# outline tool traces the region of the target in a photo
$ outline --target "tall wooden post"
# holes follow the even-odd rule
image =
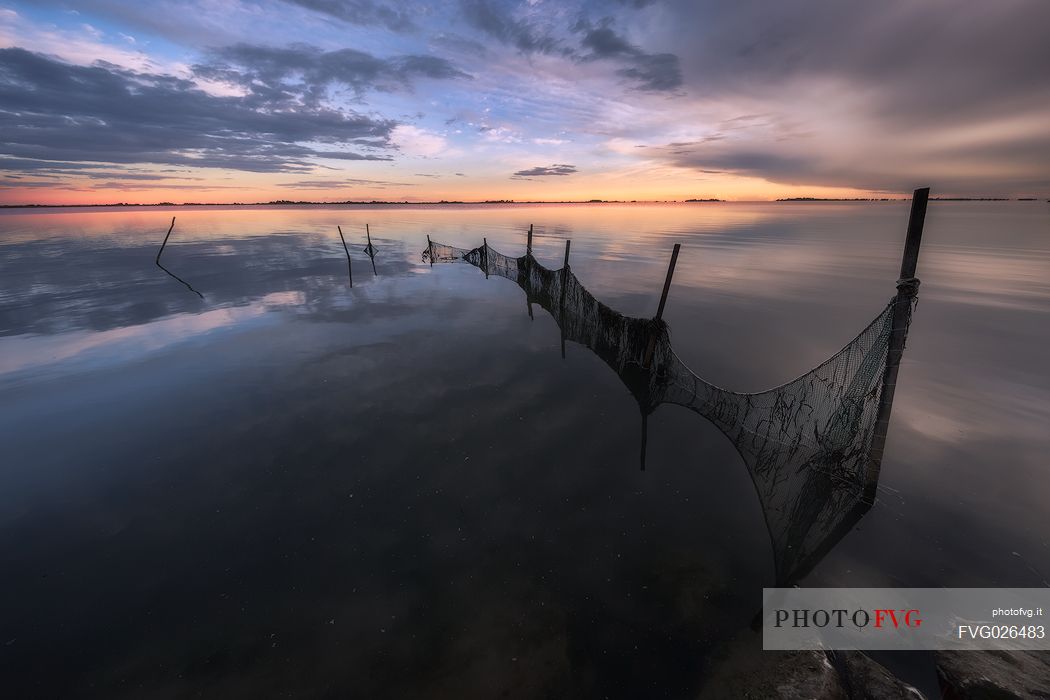
[[[486,280],[489,276],[488,253],[487,238],[483,238],[482,258]]]
[[[559,324],[561,340],[561,354],[563,359],[565,359],[565,331],[564,327],[565,321],[565,315],[564,311],[569,271],[569,257],[571,245],[571,240],[566,240],[564,259],[562,271],[562,286],[560,295],[559,310]]]
[[[430,262],[431,268],[433,265],[433,246],[429,234],[427,235],[428,245],[428,255]]]
[[[680,249],[681,245],[676,243],[673,249],[661,295],[656,316],[653,319],[658,322],[661,321]],[[655,349],[656,335],[651,338],[647,348],[643,364],[645,368],[649,368],[653,353]]]
[[[340,226],[336,226],[338,231],[346,254],[348,265],[348,275],[351,288],[353,286],[351,260],[348,248]]]
[[[534,225],[530,224],[527,240],[527,246],[526,255],[531,256],[533,252],[533,226]]]
[[[897,379],[912,311],[912,300],[916,295],[919,282],[915,276],[929,194],[929,187],[914,190],[897,292],[893,305],[891,330],[885,370],[882,381],[880,399],[866,473],[864,500],[870,504],[874,502],[883,457]]]
[[[664,310],[669,290],[680,249],[680,244],[675,244],[673,250],[660,300],[655,318],[658,321],[662,319],[662,315]]]

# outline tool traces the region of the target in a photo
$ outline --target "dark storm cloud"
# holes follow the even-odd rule
[[[505,44],[513,46],[525,53],[537,53],[570,55],[572,51],[545,29],[531,21],[514,17],[512,8],[492,0],[461,0],[460,9],[463,16],[470,25]]]
[[[288,106],[300,103],[315,106],[324,101],[331,86],[342,85],[350,88],[358,97],[371,90],[390,92],[410,89],[414,81],[421,78],[439,80],[472,78],[442,58],[425,55],[406,55],[384,59],[353,49],[326,51],[303,44],[279,47],[239,44],[213,51],[210,61],[193,66],[194,73],[203,78],[239,85],[251,92],[252,99],[261,107]]]
[[[589,52],[579,57],[583,62],[604,59],[612,59],[624,62],[626,66],[616,71],[617,74],[637,82],[639,89],[650,91],[674,91],[682,85],[683,79],[678,57],[669,53],[647,53],[631,43],[613,29],[611,19],[606,18],[596,26],[584,20],[580,20],[572,30],[582,33],[581,48]]]
[[[613,31],[613,18],[605,17],[596,26],[587,18],[580,18],[570,29],[571,34],[582,34],[579,47],[572,45],[568,36],[560,39],[555,32],[560,28],[541,25],[538,21],[515,17],[515,5],[488,0],[461,0],[461,12],[468,23],[488,35],[527,54],[534,53],[558,55],[582,62],[606,60],[620,63],[624,66],[616,70],[617,74],[636,83],[638,88],[647,91],[669,91],[677,89],[683,82],[678,57],[669,53],[648,53]],[[649,3],[629,3],[641,7]]]
[[[618,56],[631,55],[639,50],[634,47],[624,38],[615,33],[608,25],[594,27],[582,21],[576,25],[576,29],[585,33],[581,41],[582,47],[591,51],[591,58],[605,58]]]
[[[550,166],[539,166],[532,168],[518,171],[513,174],[512,179],[525,179],[534,177],[553,176],[564,176],[574,174],[578,171],[574,165],[562,164],[554,164]]]
[[[920,111],[930,116],[950,117],[953,108],[962,107],[971,112],[1008,108],[996,99],[1009,95],[1016,99],[1021,89],[1046,98],[1045,66],[1050,65],[1050,44],[1045,29],[1050,23],[1050,4],[1037,1],[983,4],[963,11],[951,0],[934,0],[920,3],[898,0],[882,3],[842,3],[835,0],[809,0],[788,4],[773,4],[751,0],[733,3],[677,1],[672,11],[679,20],[668,38],[688,67],[691,88],[746,93],[801,78],[838,77],[859,92],[875,89],[897,98],[894,102],[879,102],[885,114]]]
[[[244,96],[217,96],[204,92],[188,79],[136,72],[100,62],[92,66],[76,66],[18,48],[0,49],[0,168],[39,172],[90,167],[76,163],[151,163],[270,172],[312,168],[309,158],[320,157],[348,160],[390,160],[389,156],[338,150],[347,145],[368,148],[389,148],[394,121],[325,106],[316,95],[310,99],[297,99],[295,90],[282,87],[281,79],[296,70],[311,79],[302,90],[316,94],[327,81],[341,81],[357,89],[402,87],[417,77],[443,78],[464,76],[439,59],[411,55],[383,61],[358,51],[320,53],[303,47],[283,50],[242,46],[230,48],[225,55],[243,60],[255,83],[242,82],[250,92]],[[331,144],[331,151],[303,146],[303,142]]]
[[[640,89],[650,91],[671,91],[680,87],[682,83],[681,71],[677,57],[672,54],[640,54],[632,58],[633,65],[628,67],[617,70],[617,74],[637,82]]]
[[[690,87],[701,92],[759,94],[796,81],[816,82],[833,78],[858,96],[870,96],[870,112],[885,119],[900,118],[957,121],[976,115],[1000,112],[1047,100],[1045,67],[1050,64],[1050,42],[1046,41],[1046,28],[1050,23],[1050,3],[1034,1],[984,4],[961,13],[958,3],[942,0],[917,3],[899,0],[882,3],[843,3],[832,0],[806,0],[788,5],[751,0],[729,4],[680,0],[672,11],[680,18],[667,38],[686,64]]]
[[[957,3],[941,0],[919,3],[898,0],[865,4],[818,0],[781,4],[745,0],[733,3],[671,0],[663,12],[676,20],[660,34],[665,46],[682,60],[683,90],[695,98],[761,111],[765,118],[735,125],[735,132],[722,144],[659,149],[649,152],[684,167],[726,170],[788,184],[853,186],[901,191],[916,181],[972,194],[1045,188],[1050,178],[1050,130],[1038,126],[1050,112],[1050,82],[1044,77],[1050,54],[1045,28],[1050,25],[1050,3],[1029,0],[979,4],[962,11]],[[599,51],[623,50],[616,42],[593,37]],[[734,131],[724,124],[716,128],[724,136]]]
[[[803,157],[781,155],[766,149],[753,149],[746,145],[735,145],[728,147],[710,147],[711,139],[702,141],[669,144],[665,146],[645,149],[645,156],[655,156],[669,161],[676,166],[688,168],[707,173],[722,173],[727,172],[745,175],[760,176],[792,184],[814,184],[829,173],[817,174],[821,167],[817,158],[808,159]]]
[[[380,25],[397,32],[411,31],[416,28],[410,16],[407,12],[370,0],[284,0],[285,2],[318,12],[352,24],[367,26]]]
[[[862,145],[866,158],[850,159],[832,149],[815,144],[808,148],[787,146],[774,140],[752,142],[747,140],[708,141],[643,148],[642,153],[646,156],[701,173],[725,173],[762,178],[776,183],[805,186],[842,186],[887,193],[907,192],[916,187],[931,185],[941,194],[999,196],[1050,189],[1050,136],[1034,135],[1017,139],[1012,146],[996,144],[952,151],[933,149],[912,153],[887,143],[883,154],[878,143]],[[995,176],[989,178],[988,169],[998,170]]]

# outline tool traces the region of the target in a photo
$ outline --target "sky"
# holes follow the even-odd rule
[[[678,0],[463,0],[455,2],[360,0],[36,0],[30,3],[0,1],[0,203],[352,201],[773,199],[783,197],[878,197],[902,195],[927,184],[940,196],[1050,196],[1050,3],[1045,0],[734,1]]]

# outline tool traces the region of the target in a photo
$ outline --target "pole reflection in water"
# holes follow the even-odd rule
[[[353,288],[352,269],[351,259],[345,239],[341,230],[341,226],[336,226],[346,255],[348,266],[348,272],[349,286]]]
[[[203,300],[203,296],[199,291],[194,288],[187,282],[173,273],[161,264],[160,259],[169,239],[174,227],[176,217],[173,216],[171,224],[159,250],[155,259],[155,264],[167,274],[185,286],[192,292],[196,294]]]
[[[366,229],[367,245],[363,252],[370,258],[372,264],[374,276],[377,276],[377,273],[375,263],[375,257],[377,252],[371,241],[369,226],[370,225],[366,224]]]

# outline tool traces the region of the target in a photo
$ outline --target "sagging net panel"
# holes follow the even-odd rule
[[[792,381],[768,391],[753,393],[732,392],[711,384],[692,371],[674,354],[666,324],[650,319],[628,317],[601,303],[583,286],[568,267],[551,271],[529,254],[515,259],[501,254],[486,245],[469,251],[432,243],[435,261],[465,261],[493,274],[512,280],[524,291],[529,302],[538,304],[553,316],[564,338],[589,348],[618,374],[646,416],[664,402],[684,406],[712,422],[732,441],[754,481],[772,543],[778,583],[787,584],[803,577],[872,505],[864,494],[870,493],[878,474],[870,459],[893,318],[894,300],[852,341],[820,365]]]
[[[430,242],[428,246],[424,251],[422,256],[423,262],[427,262],[432,264],[436,262],[455,262],[465,260],[467,255],[473,251],[466,249],[434,242]]]
[[[886,364],[893,313],[891,303],[852,341],[822,364],[798,378],[779,387],[758,393],[738,393],[712,386],[690,371],[675,355],[667,376],[671,382],[663,396],[666,402],[685,406],[713,422],[733,443],[746,464],[756,488],[773,545],[778,580],[790,581],[807,572],[859,519],[870,506],[864,495],[870,485],[869,460]]]

